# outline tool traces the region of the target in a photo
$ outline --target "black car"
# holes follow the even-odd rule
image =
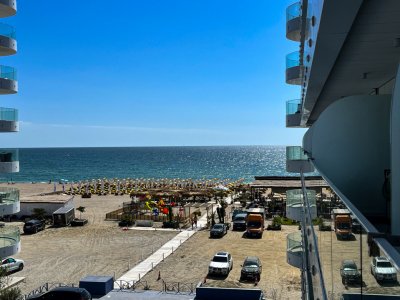
[[[356,284],[360,284],[361,282],[361,274],[357,267],[356,263],[352,260],[343,260],[341,265],[340,274],[342,278],[342,283],[344,284],[351,283]]]
[[[23,229],[24,233],[37,233],[37,232],[45,229],[45,221],[37,220],[38,219],[33,219],[28,221],[24,224],[24,225]]]
[[[210,236],[211,238],[216,237],[221,237],[226,234],[228,229],[226,225],[221,223],[220,224],[216,224],[211,228],[210,232]]]
[[[92,300],[92,296],[90,294],[87,290],[83,288],[71,287],[58,287],[46,292],[38,295],[34,295],[29,297],[28,300],[32,299],[51,300]]]
[[[240,280],[241,281],[249,279],[251,280],[260,281],[260,277],[262,272],[262,266],[261,262],[259,258],[254,256],[249,256],[247,257],[246,257],[244,262],[242,266]]]
[[[247,214],[245,213],[240,213],[236,215],[233,221],[233,230],[246,230],[246,222]]]

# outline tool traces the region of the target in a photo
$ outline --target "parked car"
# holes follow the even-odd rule
[[[37,233],[37,232],[45,229],[45,221],[34,219],[27,221],[24,225],[23,230],[25,234],[33,233]]]
[[[397,281],[397,271],[386,257],[374,257],[371,262],[371,273],[375,278],[378,281]]]
[[[16,259],[11,257],[9,258],[8,258],[1,260],[1,263],[0,268],[4,270],[7,274],[10,273],[23,270],[24,266],[24,261],[19,259]]]
[[[357,283],[357,284],[361,283],[361,274],[357,267],[356,263],[352,260],[343,260],[341,266],[340,270],[340,274],[342,279],[342,283],[344,284],[351,283]]]
[[[210,236],[211,238],[216,237],[221,237],[226,234],[227,234],[228,229],[226,225],[221,223],[220,224],[216,224],[211,228],[210,232]]]
[[[27,299],[56,300],[92,300],[92,296],[90,294],[87,290],[83,288],[73,287],[57,287],[47,292],[40,294],[31,296]]]
[[[221,251],[215,254],[210,263],[209,266],[208,274],[211,275],[228,275],[230,271],[233,267],[233,259],[230,253]]]
[[[240,281],[244,280],[249,279],[257,281],[260,281],[260,277],[262,272],[262,266],[261,262],[259,258],[254,256],[249,256],[247,257],[246,257],[242,266],[241,272]]]
[[[246,230],[246,221],[247,213],[239,213],[234,217],[233,224],[233,230]]]

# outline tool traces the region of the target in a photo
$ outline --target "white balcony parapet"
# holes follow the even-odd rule
[[[18,149],[0,149],[0,173],[10,173],[19,172],[19,154]]]
[[[302,236],[300,232],[295,232],[287,235],[287,263],[292,266],[301,269],[302,267],[303,248],[302,245]]]
[[[0,132],[18,132],[19,130],[18,114],[18,110],[11,108],[1,108],[0,106]]]
[[[287,39],[294,41],[300,42],[301,24],[301,2],[297,2],[287,7],[286,12],[286,35]]]
[[[14,27],[11,26],[3,23],[0,23],[0,56],[6,56],[16,54],[17,50],[16,32],[14,28]]]
[[[12,16],[16,14],[17,10],[17,4],[16,0],[0,0],[0,18],[2,18]]]
[[[0,228],[0,258],[5,258],[5,257],[13,255],[19,252],[21,248],[20,239],[20,231],[18,227],[16,226],[5,226]]]
[[[286,191],[286,217],[300,222],[304,218],[303,210],[308,209],[304,207],[303,194],[301,189],[294,189]],[[317,217],[316,198],[316,192],[312,190],[307,190],[307,197],[309,202],[310,208],[311,218],[314,219]]]
[[[289,53],[286,57],[286,83],[294,85],[300,85],[302,84],[303,74],[303,67],[300,63],[300,55],[299,50],[295,52]]]
[[[286,127],[291,128],[302,127],[300,126],[301,120],[301,100],[299,99],[296,99],[292,100],[288,100],[286,103]]]
[[[13,94],[17,93],[18,89],[17,77],[17,73],[15,69],[11,67],[1,65],[0,68],[0,94]]]
[[[5,187],[0,187],[0,216],[2,216],[14,214],[19,212],[20,210],[20,204],[19,189],[15,188]]]

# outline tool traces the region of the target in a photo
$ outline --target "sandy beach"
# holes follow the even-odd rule
[[[103,275],[120,276],[144,257],[150,255],[152,250],[157,248],[174,236],[175,232],[157,231],[148,231],[144,232],[135,230],[123,231],[116,222],[105,221],[105,213],[117,209],[125,201],[130,201],[129,196],[94,196],[89,199],[83,199],[75,196],[75,206],[86,206],[86,211],[82,214],[82,218],[88,218],[89,224],[83,227],[48,228],[33,235],[21,235],[21,251],[13,257],[24,259],[25,263],[25,269],[13,275],[26,277],[25,283],[20,285],[23,292],[27,293],[47,282],[78,283],[80,278],[89,275]],[[20,189],[21,195],[31,195],[49,192],[53,191],[53,184],[31,184],[16,184],[12,186]],[[22,228],[22,222],[14,222],[18,224]]]
[[[89,199],[83,199],[79,196],[75,196],[75,206],[85,206],[87,211],[81,216],[89,220],[88,226],[80,227],[49,228],[34,235],[21,235],[21,252],[14,256],[25,260],[25,270],[14,274],[26,278],[25,283],[19,284],[22,291],[27,293],[47,282],[77,284],[82,277],[89,275],[110,275],[118,278],[143,259],[148,257],[156,249],[176,235],[175,231],[156,231],[122,230],[115,221],[105,221],[105,214],[121,207],[122,202],[130,200],[129,196],[100,196],[94,195]],[[167,284],[184,283],[195,285],[203,281],[207,275],[209,261],[216,252],[222,250],[230,252],[234,260],[234,268],[226,278],[207,278],[205,285],[210,286],[255,288],[254,282],[239,282],[241,264],[246,256],[255,255],[259,257],[263,265],[263,272],[257,287],[262,289],[268,299],[297,299],[301,298],[300,271],[286,263],[286,235],[299,230],[297,226],[282,226],[282,231],[265,231],[262,239],[248,239],[243,237],[243,232],[235,232],[231,230],[222,239],[209,239],[209,230],[202,230],[198,232],[142,279],[152,290],[162,290],[164,280]],[[357,260],[359,256],[359,246],[358,235],[351,241],[338,241],[333,232],[320,232],[316,227],[325,279],[328,287],[328,293],[336,300],[342,292],[360,290],[354,287],[347,287],[341,284],[339,271],[341,260],[345,258]],[[16,184],[12,186],[19,188],[22,196],[39,194],[53,191],[53,184]],[[383,293],[399,289],[399,285],[391,286],[380,286],[368,272],[364,272],[365,292]],[[364,268],[368,268],[370,259],[367,254],[366,238],[363,237],[363,253]],[[22,222],[14,222],[22,229]],[[332,259],[330,259],[332,249],[334,249]],[[157,280],[159,272],[162,280]],[[333,278],[334,286],[330,285]]]

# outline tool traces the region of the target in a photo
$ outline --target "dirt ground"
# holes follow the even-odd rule
[[[208,272],[208,266],[211,259],[215,253],[222,250],[230,252],[233,258],[234,266],[232,270],[226,278],[206,278],[206,286],[255,288],[254,282],[239,282],[241,266],[246,256],[254,255],[259,257],[262,263],[263,267],[260,281],[257,287],[263,289],[268,299],[300,299],[300,270],[290,266],[286,261],[286,235],[291,232],[297,231],[297,226],[283,226],[283,231],[265,231],[262,239],[248,239],[243,237],[243,232],[234,231],[230,230],[223,238],[217,239],[209,239],[209,231],[200,231],[187,241],[162,263],[155,268],[155,270],[144,277],[151,289],[158,289],[161,283],[157,279],[159,271],[163,280],[168,283],[176,282],[196,284],[201,281],[203,282]]]
[[[33,235],[21,235],[21,252],[13,256],[25,260],[25,269],[13,275],[26,277],[25,283],[19,285],[25,294],[47,282],[78,283],[80,278],[90,275],[111,275],[117,278],[142,259],[150,255],[152,248],[156,249],[174,236],[176,232],[156,231],[140,231],[132,230],[124,231],[119,228],[116,222],[105,221],[105,214],[118,208],[125,202],[130,200],[128,196],[110,196],[94,196],[89,199],[83,199],[75,196],[75,206],[85,206],[86,210],[81,217],[88,219],[89,223],[83,227],[48,228]],[[52,191],[53,186],[48,184],[16,184],[12,186],[20,188],[21,195],[29,195]],[[22,223],[15,223],[22,227]]]
[[[22,251],[14,256],[25,260],[26,266],[23,271],[16,273],[15,276],[24,276],[27,280],[19,286],[26,293],[46,282],[78,283],[79,279],[87,275],[112,275],[117,278],[142,259],[151,254],[152,249],[156,249],[176,234],[174,232],[152,231],[121,230],[115,222],[104,221],[105,214],[122,206],[122,202],[129,201],[129,196],[94,196],[90,199],[75,198],[75,206],[86,206],[86,211],[82,217],[89,219],[89,224],[83,227],[49,228],[34,235],[21,235]],[[169,283],[179,282],[196,284],[206,279],[206,285],[215,286],[253,288],[255,283],[239,282],[241,264],[247,255],[259,256],[264,267],[258,287],[264,291],[267,299],[301,299],[300,270],[286,263],[286,235],[297,230],[297,226],[282,226],[282,231],[265,231],[263,239],[247,239],[242,237],[243,233],[230,230],[227,235],[220,239],[209,239],[209,231],[198,232],[151,272],[143,278],[152,289],[161,290],[162,281]],[[342,292],[360,292],[360,286],[343,286],[339,272],[341,261],[345,259],[354,259],[360,268],[360,235],[355,236],[354,240],[346,241],[338,240],[333,232],[321,232],[316,229],[326,288],[330,299],[338,299]],[[363,293],[383,293],[400,294],[400,287],[398,283],[379,285],[370,273],[368,251],[365,234],[362,236]],[[217,252],[222,250],[230,252],[234,260],[234,268],[226,278],[206,278],[210,259]],[[45,184],[15,184],[21,191],[21,195],[29,195],[53,191],[53,185]],[[160,271],[162,280],[156,280]]]

